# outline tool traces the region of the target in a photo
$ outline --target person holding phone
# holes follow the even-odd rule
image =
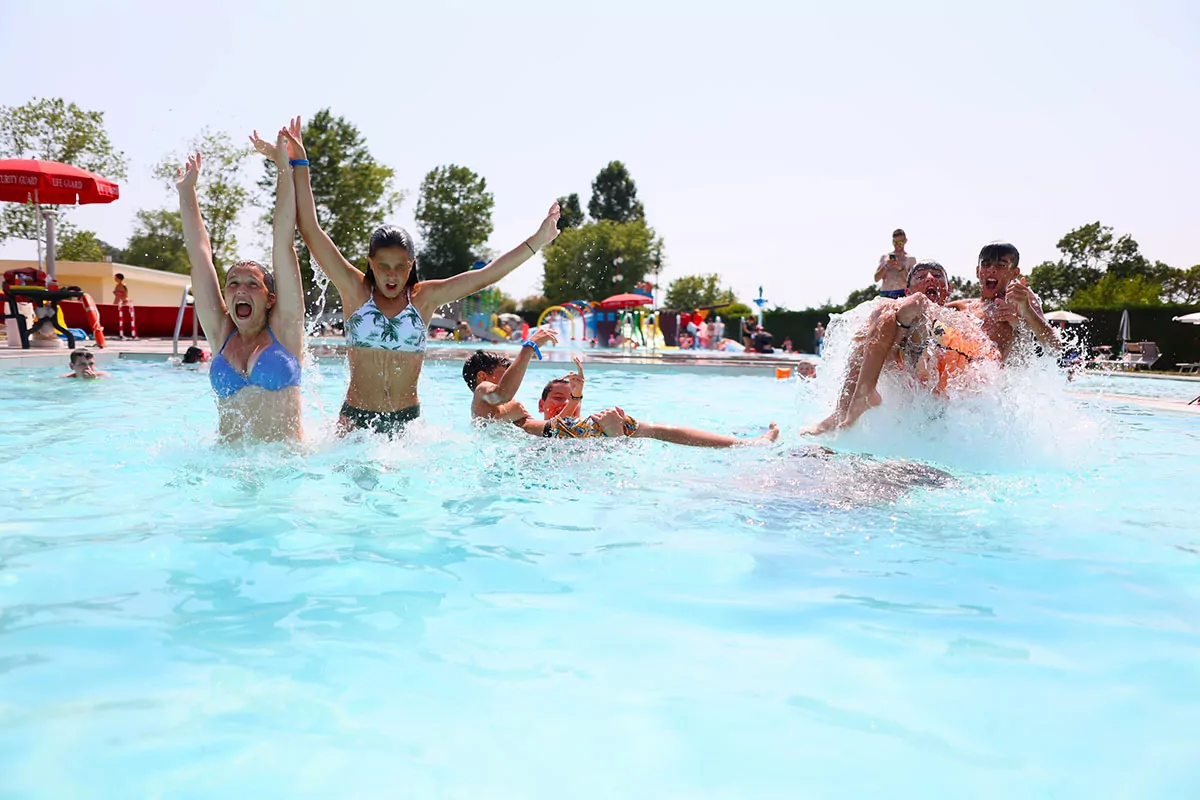
[[[905,232],[901,229],[896,229],[893,233],[893,251],[886,253],[881,257],[874,277],[875,281],[881,281],[880,296],[893,299],[898,299],[905,296],[908,273],[917,262],[916,258],[907,254],[905,250],[907,239]]]

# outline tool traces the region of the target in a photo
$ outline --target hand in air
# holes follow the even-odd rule
[[[548,344],[557,344],[558,336],[557,332],[552,329],[546,327],[542,327],[535,330],[530,334],[529,341],[535,344],[540,348]]]
[[[582,397],[584,388],[585,381],[584,370],[581,359],[575,356],[574,361],[577,367],[577,372],[569,374],[567,377],[569,385],[570,394],[575,398]]]
[[[528,241],[534,250],[540,250],[546,245],[552,242],[559,235],[558,222],[561,215],[561,210],[557,201],[552,204],[546,217],[537,231]]]
[[[307,160],[307,156],[305,148],[302,141],[302,134],[301,117],[296,117],[290,121],[288,127],[283,131],[288,140],[290,159]]]
[[[194,155],[188,156],[186,165],[177,169],[177,189],[181,190],[190,189],[194,190],[196,186],[198,178],[202,165],[202,156],[200,152],[196,152]]]
[[[985,325],[989,324],[1006,323],[1010,325],[1016,325],[1020,318],[1020,310],[1018,306],[1006,299],[1002,300],[999,299],[992,303],[985,313],[984,321]]]
[[[256,150],[274,161],[280,169],[289,168],[290,144],[287,139],[285,130],[281,128],[277,135],[277,140],[273,144],[261,138],[256,129],[250,138]]]

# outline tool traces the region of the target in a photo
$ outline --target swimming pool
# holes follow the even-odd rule
[[[346,384],[340,363],[324,364],[305,380],[311,444],[300,454],[275,446],[220,448],[213,443],[215,412],[205,375],[157,364],[115,362],[112,380],[83,384],[52,379],[62,370],[14,369],[0,374],[3,517],[0,545],[0,796],[780,797],[815,796],[1192,796],[1200,776],[1200,549],[1194,486],[1200,419],[1057,395],[1034,406],[976,408],[953,419],[931,415],[903,425],[882,413],[823,452],[796,438],[797,425],[818,417],[820,392],[807,383],[686,371],[589,370],[588,408],[619,402],[631,415],[751,435],[775,418],[785,433],[774,448],[721,451],[675,448],[652,442],[558,443],[468,424],[468,395],[455,362],[427,363],[421,388],[425,417],[406,441],[333,440],[328,432]],[[532,368],[521,398],[532,409],[538,386],[562,366]]]

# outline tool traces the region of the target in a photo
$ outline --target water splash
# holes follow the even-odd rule
[[[895,370],[885,370],[878,385],[884,404],[867,412],[851,429],[821,439],[838,450],[915,459],[950,465],[960,469],[995,472],[1075,468],[1104,458],[1103,411],[1066,394],[1067,377],[1057,363],[1057,354],[1040,352],[1030,338],[1020,334],[1006,365],[977,361],[960,382],[950,384],[945,398],[913,385],[912,378]],[[800,423],[812,424],[833,410],[847,373],[854,334],[861,329],[877,301],[873,301],[831,318],[826,335],[819,378],[800,389],[806,416]],[[944,319],[961,329],[974,324],[960,312],[943,309]]]

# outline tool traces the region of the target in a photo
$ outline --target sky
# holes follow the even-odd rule
[[[206,128],[242,136],[327,107],[357,125],[377,159],[391,167],[408,198],[390,220],[416,231],[413,214],[420,179],[438,164],[459,163],[483,175],[495,197],[491,249],[502,253],[533,233],[554,197],[578,191],[585,206],[595,174],[614,158],[629,167],[650,223],[666,243],[662,285],[682,275],[717,272],[739,296],[802,309],[867,285],[895,227],[907,230],[911,255],[940,260],[954,274],[970,276],[981,244],[1007,238],[1020,248],[1025,269],[1058,255],[1054,244],[1068,230],[1096,219],[1136,238],[1147,256],[1181,268],[1200,263],[1200,4],[1183,1],[1109,2],[679,2],[608,0],[604,3],[480,2],[395,3],[372,0],[279,3],[213,0],[198,5],[132,1],[24,3],[0,2],[0,34],[6,61],[0,106],[55,96],[104,113],[109,137],[131,162],[118,203],[75,209],[70,219],[114,245],[125,245],[138,209],[172,206],[176,198],[150,175],[153,165]],[[542,272],[539,258],[503,280],[501,288],[518,298],[537,292]],[[251,211],[240,238],[246,257],[263,256]],[[32,242],[0,243],[0,258],[34,257]]]

